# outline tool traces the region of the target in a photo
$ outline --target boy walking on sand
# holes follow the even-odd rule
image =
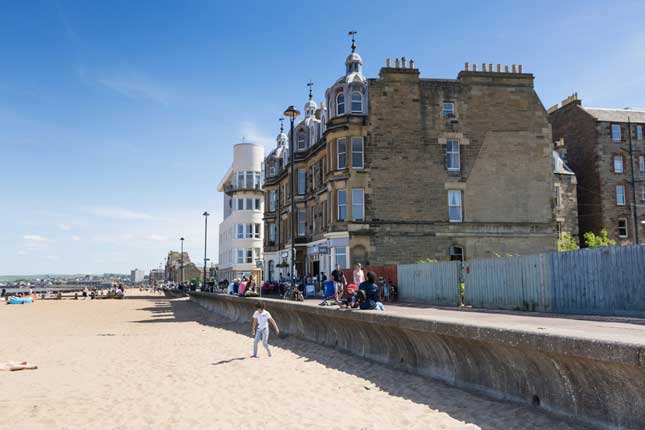
[[[279,330],[275,321],[271,316],[271,315],[264,307],[262,303],[258,302],[255,306],[256,310],[253,315],[252,320],[252,335],[254,336],[253,353],[252,357],[257,359],[257,350],[258,342],[262,340],[263,345],[267,352],[269,357],[271,357],[271,353],[268,345],[269,331],[269,322],[273,326],[276,332],[276,335],[279,335]]]

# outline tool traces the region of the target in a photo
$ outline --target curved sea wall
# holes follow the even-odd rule
[[[641,430],[645,428],[645,349],[640,345],[543,334],[526,331],[444,322],[372,311],[340,311],[336,309],[273,299],[250,299],[205,293],[190,292],[191,300],[211,311],[239,322],[250,322],[256,300],[262,300],[278,322],[282,331],[303,339],[344,350],[356,355],[393,367],[444,381],[452,385],[487,394],[496,398],[535,405],[554,413],[606,428]]]

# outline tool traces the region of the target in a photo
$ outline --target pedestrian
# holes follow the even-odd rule
[[[269,312],[264,307],[264,303],[258,302],[255,306],[256,310],[253,315],[252,320],[252,336],[254,336],[253,351],[252,358],[257,358],[257,346],[259,341],[262,340],[263,345],[266,350],[269,357],[272,355],[268,345],[269,333],[269,322],[273,326],[276,332],[276,335],[279,335],[279,328]]]
[[[341,306],[341,297],[343,293],[343,290],[347,283],[346,277],[341,269],[339,264],[335,264],[335,269],[331,274],[335,289],[335,298],[338,305]]]
[[[360,263],[356,263],[355,268],[353,272],[353,279],[354,283],[357,287],[364,282],[365,282],[365,274]]]

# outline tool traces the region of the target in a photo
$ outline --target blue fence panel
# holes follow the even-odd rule
[[[397,269],[398,284],[399,290],[399,298],[403,301],[409,301],[448,306],[456,306],[460,304],[460,277],[461,263],[456,261],[451,262],[423,263],[403,265],[399,265]]]

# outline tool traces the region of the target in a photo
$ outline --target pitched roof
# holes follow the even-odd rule
[[[628,122],[628,116],[632,123],[645,123],[645,110],[619,109],[591,108],[582,107],[584,110],[599,121],[616,122]]]

